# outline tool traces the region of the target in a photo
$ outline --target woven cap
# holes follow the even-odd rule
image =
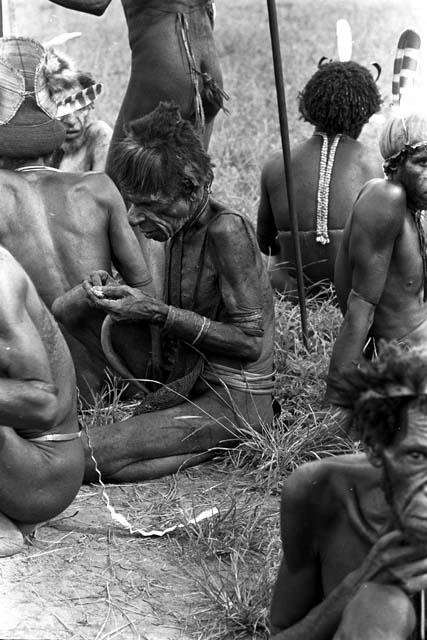
[[[65,138],[65,127],[55,118],[57,111],[57,105],[50,93],[47,78],[44,72],[46,52],[41,44],[29,38],[0,38],[0,155],[11,157],[35,157],[47,155],[60,146]]]

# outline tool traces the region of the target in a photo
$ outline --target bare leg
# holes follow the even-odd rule
[[[175,407],[139,415],[120,422],[91,429],[89,435],[100,470],[105,480],[111,482],[121,482],[151,479],[175,472],[183,465],[191,466],[212,457],[214,448],[235,446],[249,422],[255,430],[261,430],[262,420],[271,420],[271,398],[267,396],[256,396],[256,402],[249,394],[233,393],[234,398],[231,402],[223,390],[217,394],[211,391],[203,394],[195,400],[195,406],[186,401]],[[85,481],[89,482],[98,480],[87,450]]]
[[[34,529],[36,524],[54,517],[71,503],[81,484],[83,472],[83,454],[80,441],[45,443],[34,443],[19,437],[13,429],[8,427],[0,427],[0,557],[11,555],[22,550],[25,535]]]
[[[23,550],[24,544],[24,538],[22,533],[16,525],[8,518],[3,514],[0,513],[0,558],[13,555]]]
[[[340,626],[332,640],[405,640],[409,638],[415,627],[416,619],[413,606],[406,594],[399,587],[368,582],[361,587],[355,596],[345,609]]]

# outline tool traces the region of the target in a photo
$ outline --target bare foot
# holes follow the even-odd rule
[[[24,539],[23,535],[16,525],[4,515],[0,513],[0,557],[5,557],[13,555],[23,550],[24,546]]]

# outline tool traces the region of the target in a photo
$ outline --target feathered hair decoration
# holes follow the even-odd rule
[[[349,22],[345,19],[339,19],[336,23],[336,28],[337,48],[338,58],[340,62],[345,62],[351,60],[352,52],[352,33],[351,28]]]
[[[410,95],[413,91],[420,53],[421,41],[420,36],[413,29],[406,29],[399,37],[393,69],[392,94],[392,104],[394,108],[404,107],[409,103]]]
[[[81,37],[82,33],[80,32],[66,32],[54,37],[47,41],[43,42],[44,49],[48,49],[64,45],[71,40]]]

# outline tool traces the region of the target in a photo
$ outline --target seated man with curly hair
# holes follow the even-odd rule
[[[372,115],[379,111],[381,100],[375,81],[369,70],[354,62],[335,62],[322,63],[299,95],[299,110],[303,119],[315,126],[312,136],[295,147],[292,152],[292,168],[295,184],[295,197],[304,272],[308,284],[317,285],[321,282],[333,281],[334,263],[344,227],[358,193],[367,180],[382,176],[380,158],[373,156],[366,147],[357,140],[364,126]],[[264,254],[271,255],[270,276],[273,288],[283,292],[296,290],[294,252],[287,201],[286,184],[282,153],[276,153],[269,158],[263,168],[261,179],[261,195],[258,213],[257,232],[259,247]]]
[[[420,609],[421,591],[427,587],[427,352],[394,343],[385,347],[377,360],[349,370],[341,381],[337,402],[350,411],[348,424],[364,444],[365,453],[342,455],[303,465],[288,478],[283,489],[281,519],[284,554],[276,583],[271,610],[272,640],[399,640],[422,638]]]

